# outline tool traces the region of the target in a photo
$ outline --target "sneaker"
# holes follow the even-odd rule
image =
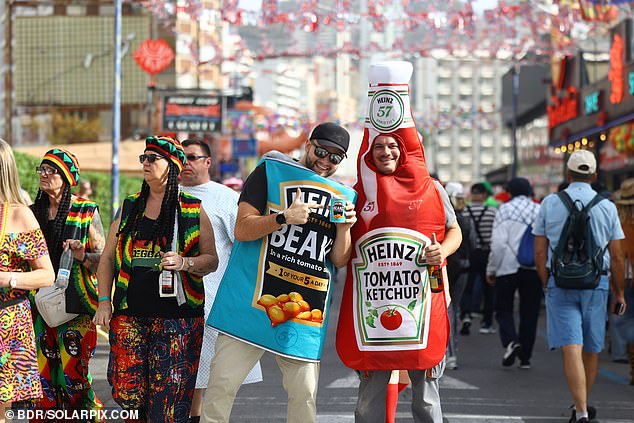
[[[531,364],[529,360],[521,360],[519,367],[519,368],[524,369],[529,369],[531,368]]]
[[[521,348],[520,344],[512,341],[507,345],[505,353],[504,353],[502,365],[506,367],[512,366],[514,363],[516,358],[520,352]]]
[[[587,408],[588,414],[588,418],[582,418],[579,420],[576,419],[576,412],[574,404],[569,407],[572,411],[571,416],[569,423],[585,422],[596,421],[594,420],[596,417],[597,411],[595,407],[588,405]]]
[[[463,320],[462,325],[460,332],[461,335],[469,335],[470,333],[471,320],[468,317]]]
[[[497,333],[496,329],[491,325],[489,326],[483,326],[479,329],[479,333],[482,334],[493,334]]]
[[[448,369],[453,370],[458,369],[457,358],[456,356],[448,356],[446,359],[446,369]]]
[[[588,405],[587,407],[588,415],[588,419],[590,420],[594,420],[597,412],[595,407]]]

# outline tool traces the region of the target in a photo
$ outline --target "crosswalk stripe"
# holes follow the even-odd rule
[[[350,372],[346,377],[337,379],[330,383],[326,388],[357,388],[359,385],[359,379],[358,375],[354,372]]]
[[[565,422],[569,418],[541,416],[520,416],[488,415],[444,413],[443,418],[444,422],[449,423],[519,423],[554,422]],[[318,414],[316,419],[317,423],[345,423],[354,421],[354,415],[349,413],[342,414],[329,413],[331,414]],[[608,419],[601,419],[601,423],[631,423],[631,420]],[[396,412],[396,419],[411,419],[411,413],[401,412]]]
[[[469,384],[458,379],[445,375],[440,378],[440,389],[451,389],[472,390],[480,390],[477,386]]]
[[[445,375],[440,380],[440,385],[441,389],[450,389],[473,390],[478,390],[478,387],[459,380],[460,379]],[[359,385],[359,378],[355,372],[350,372],[346,377],[337,379],[326,386],[326,388],[357,388]]]

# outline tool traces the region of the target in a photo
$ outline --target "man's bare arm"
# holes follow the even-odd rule
[[[535,260],[535,264],[538,276],[541,282],[543,287],[546,288],[548,281],[549,277],[547,267],[547,259],[548,247],[549,243],[547,237],[537,235],[534,242]]]

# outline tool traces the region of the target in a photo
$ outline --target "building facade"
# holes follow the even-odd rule
[[[414,73],[411,86],[412,104],[419,131],[426,137],[425,146],[428,163],[442,182],[455,181],[467,185],[483,180],[487,172],[512,162],[511,142],[507,131],[502,125],[499,111],[501,95],[501,77],[508,69],[510,62],[494,59],[456,58],[447,56],[441,58],[427,57],[414,59]]]

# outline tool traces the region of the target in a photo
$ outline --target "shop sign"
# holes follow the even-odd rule
[[[585,95],[584,102],[584,115],[588,115],[596,113],[599,111],[600,99],[600,94],[601,94],[600,90],[592,92],[586,96]]]
[[[623,99],[624,94],[623,90],[624,84],[624,74],[623,51],[624,47],[622,37],[614,33],[612,45],[610,51],[610,69],[608,74],[608,78],[610,82],[611,88],[610,103],[615,104],[620,103]]]
[[[216,132],[220,131],[221,116],[221,96],[215,95],[175,95],[163,97],[163,130],[173,131],[194,132]]]
[[[574,86],[571,86],[567,89],[565,97],[561,99],[556,96],[551,96],[551,104],[547,105],[547,109],[549,124],[549,130],[561,124],[577,117],[578,113],[579,94],[577,90]]]

